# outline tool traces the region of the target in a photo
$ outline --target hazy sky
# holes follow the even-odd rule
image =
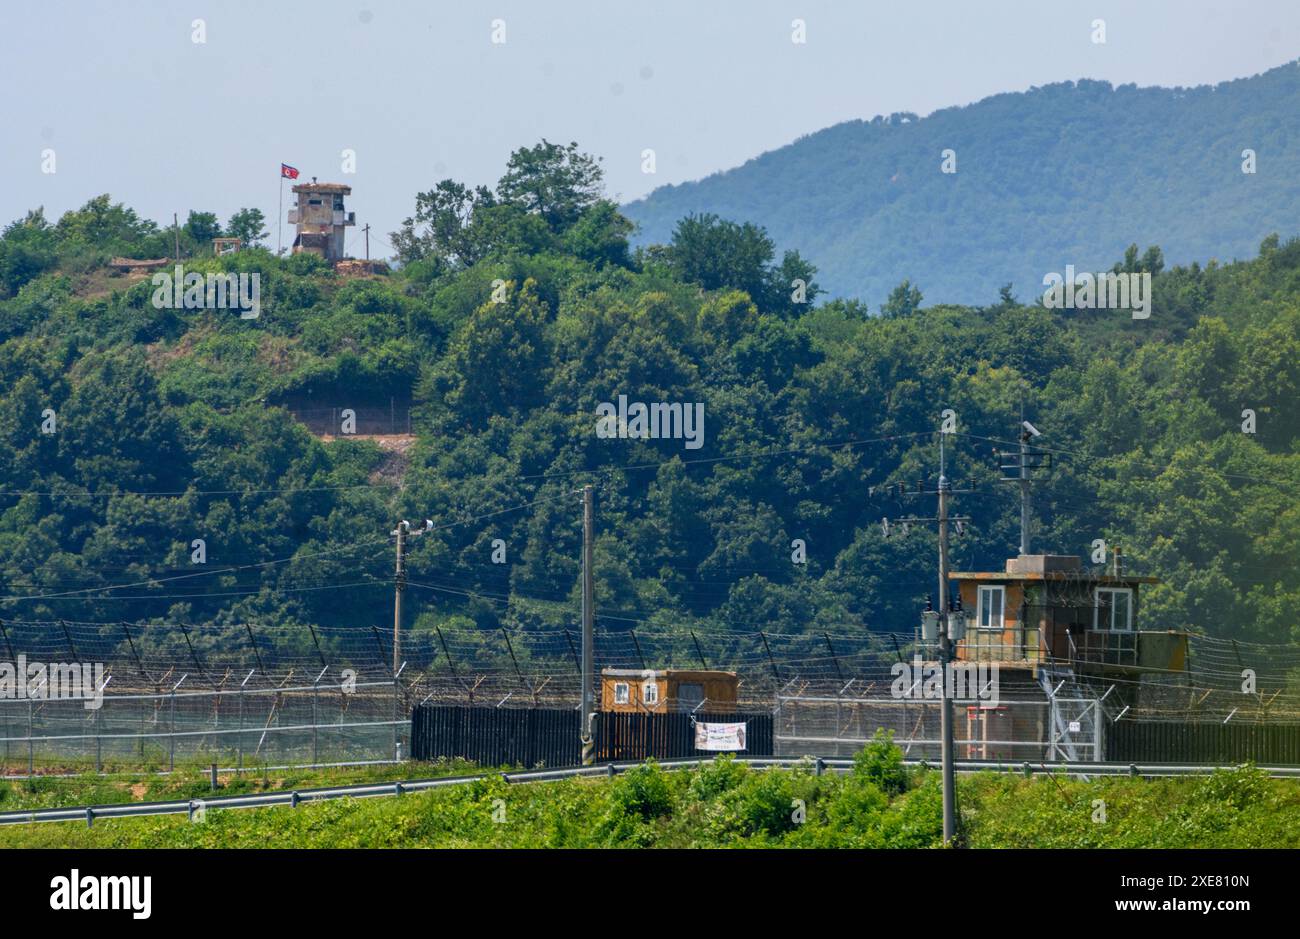
[[[373,226],[372,255],[388,254],[387,235],[411,212],[414,194],[447,175],[473,183],[494,183],[511,149],[540,140],[571,141],[604,158],[609,194],[625,202],[661,185],[705,176],[837,122],[897,111],[929,112],[997,93],[1081,77],[1144,85],[1196,85],[1254,74],[1300,56],[1300,3],[1295,0],[1066,0],[895,2],[609,0],[402,2],[396,0],[60,2],[56,0],[5,0],[0,12],[0,225],[41,204],[51,218],[103,191],[161,222],[195,207],[226,217],[243,205],[266,212],[274,245],[279,163],[355,187],[349,207]],[[807,44],[791,42],[791,21],[806,21]],[[356,173],[340,172],[343,149],[356,150]],[[642,173],[641,153],[656,150],[657,174]],[[1106,20],[1106,44],[1091,42],[1092,21]],[[41,173],[42,150],[55,150],[56,173]],[[491,43],[495,18],[506,21],[506,43]],[[206,43],[192,42],[192,20],[205,21]],[[348,248],[360,255],[360,237],[352,236]]]

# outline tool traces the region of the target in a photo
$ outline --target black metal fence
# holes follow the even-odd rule
[[[1191,763],[1198,762],[1238,763],[1247,761],[1270,765],[1300,765],[1300,723],[1243,723],[1119,720],[1106,728],[1104,748],[1105,758],[1110,761]]]
[[[461,758],[483,766],[513,765],[558,767],[575,765],[580,761],[579,714],[575,709],[469,707],[420,704],[412,710],[411,755],[413,759]]]
[[[731,713],[727,714],[670,712],[666,713],[602,713],[597,717],[596,752],[598,761],[642,760],[651,757],[662,759],[691,757],[710,754],[695,748],[695,723],[745,723],[745,748],[738,752],[751,756],[773,756],[773,716],[769,713]]]
[[[577,765],[580,760],[579,715],[576,709],[471,707],[422,704],[412,709],[411,757],[418,760],[459,757],[484,766],[516,765],[556,767]],[[604,713],[597,715],[595,730],[597,760],[613,761],[678,758],[710,755],[695,748],[695,723],[746,723],[745,756],[768,756],[773,754],[773,718],[768,713],[692,714],[684,713],[626,714]]]

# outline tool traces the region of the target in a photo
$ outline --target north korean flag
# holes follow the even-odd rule
[[[298,169],[287,164],[281,163],[281,174],[282,178],[295,179],[299,178],[299,171]]]

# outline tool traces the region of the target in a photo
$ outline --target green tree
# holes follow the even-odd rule
[[[775,246],[764,229],[751,223],[738,224],[709,213],[689,215],[679,221],[662,255],[673,272],[683,280],[698,284],[708,290],[731,288],[743,291],[764,311],[788,317],[800,314],[810,308],[821,291],[814,279],[817,270],[795,251],[786,251],[779,265],[773,265]]]
[[[576,222],[565,233],[563,243],[565,250],[574,256],[602,267],[607,266],[630,267],[629,240],[634,225],[619,212],[615,204],[602,198],[585,210]]]
[[[539,214],[553,231],[563,232],[600,198],[603,176],[599,158],[580,152],[575,141],[566,145],[554,144],[544,139],[532,148],[521,148],[511,153],[505,173],[498,182],[497,195],[501,201],[517,205],[527,211]]]
[[[187,237],[194,248],[201,251],[211,249],[211,240],[221,235],[221,228],[215,213],[207,212],[198,212],[190,210],[186,223],[182,227],[183,234]]]
[[[495,196],[485,187],[471,188],[450,179],[443,179],[433,189],[417,194],[415,214],[404,221],[400,230],[391,234],[392,243],[402,263],[411,263],[431,256],[453,267],[468,267],[482,258],[482,246],[478,244],[472,227],[477,211],[495,204]]]
[[[183,487],[190,474],[177,420],[160,399],[155,380],[140,352],[103,354],[85,359],[73,377],[73,391],[59,416],[61,428],[56,435],[60,462],[72,477],[99,486],[136,489]]]
[[[891,293],[881,308],[882,315],[888,318],[906,317],[919,309],[923,298],[919,289],[911,284],[910,280],[904,279]]]
[[[108,255],[119,253],[130,253],[159,232],[158,226],[153,222],[143,219],[133,210],[121,203],[112,203],[108,193],[90,199],[79,209],[66,212],[59,220],[55,227],[62,251],[68,253],[89,249]]]
[[[42,207],[27,213],[25,217],[10,224],[0,234],[0,297],[16,295],[22,286],[57,265],[56,240],[55,234],[44,216]]]
[[[468,427],[481,430],[491,418],[524,412],[535,406],[543,381],[543,368],[548,359],[543,327],[549,315],[545,304],[537,297],[535,281],[527,280],[520,288],[508,282],[506,302],[487,301],[480,306],[451,340],[446,357],[422,378],[415,396],[449,419],[449,426]]]
[[[763,296],[760,300],[765,311],[788,317],[797,316],[812,308],[816,299],[823,292],[814,279],[818,268],[801,257],[797,251],[785,251],[780,264],[770,269],[766,277],[767,283]]]
[[[763,300],[768,281],[768,267],[774,255],[773,243],[762,229],[750,223],[740,224],[722,219],[711,213],[689,215],[679,221],[667,248],[666,257],[674,273],[684,281],[698,284],[707,290],[716,290],[728,287],[744,291],[754,300]]]
[[[269,232],[264,229],[265,218],[262,212],[256,208],[242,208],[231,216],[226,225],[226,236],[240,238],[245,247],[255,247],[268,237]]]

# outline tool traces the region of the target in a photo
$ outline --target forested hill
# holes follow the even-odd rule
[[[256,241],[261,217],[242,211],[232,226],[195,211],[179,234],[187,270],[259,274],[261,316],[159,305],[150,279],[114,273],[109,257],[165,257],[177,236],[103,196],[54,221],[35,210],[0,236],[0,621],[57,631],[59,621],[228,624],[239,643],[238,623],[391,624],[393,522],[432,519],[435,529],[411,541],[407,616],[413,629],[461,629],[497,643],[502,624],[558,637],[577,621],[581,484],[596,484],[598,628],[684,636],[760,630],[804,636],[912,629],[935,580],[935,534],[924,525],[886,539],[880,519],[933,514],[929,499],[899,498],[896,486],[934,488],[940,412],[957,413],[947,472],[959,490],[953,510],[972,519],[953,543],[956,569],[999,569],[1017,545],[1017,505],[991,451],[1016,433],[1021,397],[1055,463],[1035,484],[1035,548],[1084,555],[1097,537],[1122,546],[1128,570],[1163,578],[1143,596],[1142,623],[1252,640],[1300,641],[1300,421],[1300,241],[1262,240],[1255,258],[1237,263],[1164,267],[1158,247],[1134,247],[1097,262],[1154,274],[1150,319],[1118,311],[1068,312],[1018,304],[921,307],[903,290],[880,317],[849,301],[791,303],[790,274],[819,277],[799,255],[779,257],[761,230],[691,220],[654,251],[629,251],[630,224],[601,194],[599,165],[573,148],[544,144],[518,151],[494,191],[445,181],[419,195],[410,222],[391,236],[404,264],[385,276],[346,278],[307,254],[279,259],[260,247],[214,259],[207,237],[234,228]],[[599,404],[676,401],[705,410],[700,441],[607,439],[596,432]],[[314,436],[286,407],[401,409],[410,400],[416,441],[401,453],[369,440]],[[893,283],[914,273],[897,261],[883,276]],[[806,563],[793,563],[796,538],[806,545]]]
[[[699,212],[765,226],[780,248],[796,248],[820,268],[822,284],[835,296],[854,296],[876,308],[904,274],[933,302],[986,303],[1008,281],[1022,298],[1040,293],[1043,275],[1072,263],[1079,271],[1107,268],[1130,241],[1161,245],[1169,262],[1249,257],[1267,233],[1300,231],[1294,208],[1300,204],[1300,69],[1295,62],[1254,77],[1194,88],[1142,88],[1083,80],[990,97],[971,105],[940,110],[924,118],[905,113],[835,125],[703,180],[661,188],[623,209],[640,226],[642,243],[663,242],[681,217]],[[1242,173],[1244,149],[1256,152],[1256,173]],[[946,150],[954,151],[956,173],[941,172]]]

